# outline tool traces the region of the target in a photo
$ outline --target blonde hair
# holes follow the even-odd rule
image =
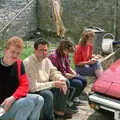
[[[90,37],[93,37],[94,40],[95,34],[92,30],[85,30],[87,31],[83,31],[82,36],[79,42],[79,44],[83,45],[84,47],[86,45]]]
[[[11,38],[7,40],[5,48],[8,49],[9,49],[10,46],[15,46],[15,47],[23,49],[24,47],[24,43],[22,39],[16,36],[15,36],[11,37]]]

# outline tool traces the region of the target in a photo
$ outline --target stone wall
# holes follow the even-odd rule
[[[114,33],[114,1],[116,0],[62,0],[63,14],[63,19],[65,26],[67,30],[68,35],[72,36],[75,40],[78,40],[80,36],[81,33],[85,27],[92,26],[98,27],[103,29],[107,32]],[[38,13],[39,19],[39,25],[41,29],[45,29],[46,30],[55,32],[56,30],[53,17],[52,16],[51,0],[38,0],[39,2],[38,7],[39,15]],[[118,13],[120,10],[120,1],[118,0],[119,4],[119,6]],[[118,25],[119,31],[120,34],[120,21]],[[118,19],[119,21],[120,19],[120,13]]]
[[[114,1],[116,0],[62,0],[63,14],[62,18],[67,31],[66,37],[67,36],[71,36],[76,42],[79,40],[81,33],[85,27],[92,26],[98,27],[106,31],[107,32],[114,33]],[[39,28],[43,30],[52,32],[56,32],[56,29],[52,12],[51,1],[53,0],[34,0],[33,4],[27,9],[18,17],[15,20],[5,31],[4,33],[0,34],[0,39],[5,39],[13,35],[25,36],[31,34],[39,25]],[[31,1],[32,0],[0,0],[0,31],[19,11],[19,10],[23,8],[27,3]],[[120,33],[120,23],[118,20],[118,30],[119,29],[118,33]],[[118,12],[120,11],[120,1],[118,0],[119,4],[119,7]],[[120,19],[120,13],[118,17],[119,21]],[[36,15],[37,12],[37,17]]]
[[[23,37],[30,34],[33,31],[35,31],[37,26],[35,25],[37,24],[36,17],[36,0],[34,0],[34,1],[30,7],[29,7],[18,16],[7,28],[8,29],[5,29],[3,33],[0,33],[0,40],[7,39],[11,36],[16,35],[22,37]],[[10,21],[15,17],[17,13],[25,7],[30,0],[0,0],[0,30],[4,28],[8,23]]]

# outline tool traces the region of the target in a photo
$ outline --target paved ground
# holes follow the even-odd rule
[[[85,106],[79,106],[79,112],[73,115],[72,119],[66,119],[69,120],[114,120],[113,117],[113,113],[105,111],[98,111],[100,112],[92,110],[89,106],[88,104]]]
[[[79,112],[75,114],[74,113],[72,119],[66,119],[69,120],[114,120],[113,117],[113,113],[105,111],[101,110],[103,111],[95,111],[89,107],[88,103],[87,101],[86,105],[82,106],[78,106],[79,110]],[[93,81],[89,81],[89,83],[85,90],[88,94],[92,86],[92,83]],[[93,78],[91,79],[93,80]]]

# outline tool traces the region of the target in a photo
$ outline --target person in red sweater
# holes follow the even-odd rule
[[[93,46],[92,41],[94,40],[95,34],[92,30],[86,30],[88,31],[83,31],[82,36],[80,40],[78,45],[76,46],[76,50],[75,50],[73,59],[74,59],[75,68],[77,73],[81,75],[86,76],[92,75],[93,76],[95,75],[97,77],[101,76],[102,72],[103,74],[103,69],[101,65],[98,61],[98,59],[102,56],[98,55],[93,55]]]
[[[7,40],[4,52],[4,56],[0,58],[0,102],[2,111],[4,109],[5,114],[0,114],[0,119],[9,120],[7,119],[22,120],[39,120],[40,115],[40,111],[44,103],[44,99],[40,96],[35,94],[28,94],[28,90],[29,88],[27,75],[26,75],[23,63],[19,58],[20,55],[24,47],[24,45],[23,40],[15,36]]]

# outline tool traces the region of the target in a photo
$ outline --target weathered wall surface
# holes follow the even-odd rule
[[[72,37],[76,40],[78,41],[79,38],[81,33],[85,27],[89,26],[93,26],[101,28],[108,32],[113,33],[114,33],[114,1],[116,0],[62,0],[63,14],[62,18],[67,31],[67,35],[71,36]],[[31,33],[32,33],[32,31],[36,30],[37,26],[43,30],[51,31],[56,33],[56,29],[52,12],[52,4],[51,0],[34,0],[33,4],[27,9],[18,17],[15,20],[5,31],[5,33],[0,34],[0,39],[8,38],[10,36],[14,35],[25,36]],[[0,0],[0,30],[18,13],[21,8],[25,7],[25,6],[30,0]],[[118,25],[119,31],[118,31],[120,34],[120,21],[119,23],[120,18],[120,14],[118,13],[119,15],[118,20]],[[120,1],[118,0],[119,4],[119,7],[118,12],[120,11]],[[36,15],[36,8],[37,10],[37,18]]]
[[[80,37],[80,33],[82,32],[85,27],[90,26],[95,26],[103,29],[108,32],[113,33],[114,33],[114,1],[116,0],[62,0],[63,14],[63,20],[68,33],[76,39],[77,39]],[[39,25],[41,29],[45,29],[49,31],[56,31],[54,21],[52,17],[51,0],[38,0],[39,2],[38,6],[39,14]],[[118,0],[119,4],[119,6],[118,13],[120,10],[120,1]],[[118,25],[119,31],[120,34],[120,21]],[[120,19],[120,13],[118,19],[119,21]]]
[[[5,29],[3,33],[0,33],[0,40],[2,39],[6,39],[10,37],[10,36],[17,35],[22,37],[27,35],[31,33],[32,31],[36,30],[36,1],[34,0],[34,2],[22,13],[6,28],[8,29]],[[4,28],[4,26],[8,24],[9,20],[10,22],[12,18],[13,19],[20,10],[25,7],[30,0],[0,0],[0,30]]]

